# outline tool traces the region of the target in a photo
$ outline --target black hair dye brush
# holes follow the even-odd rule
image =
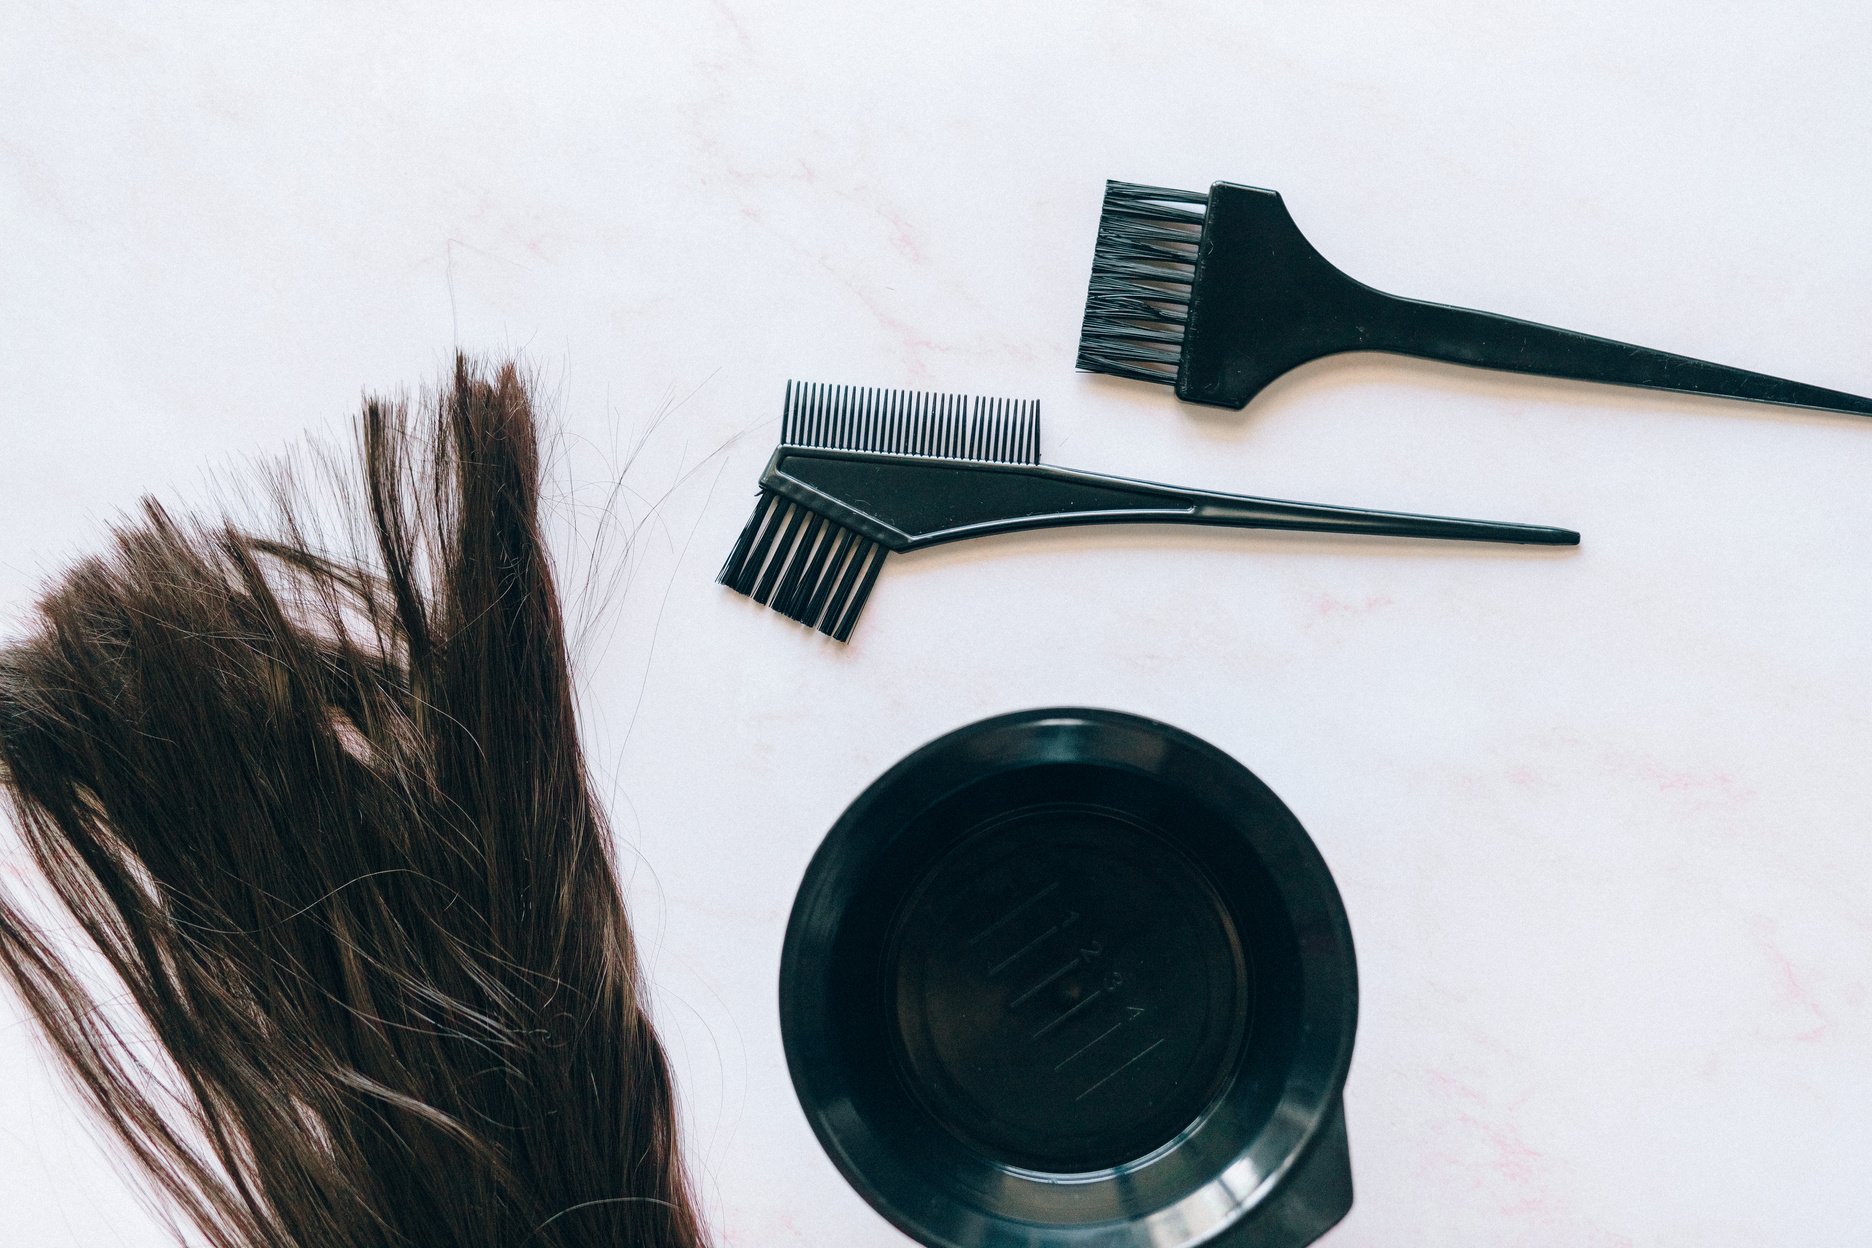
[[[1081,369],[1171,385],[1183,400],[1239,409],[1279,376],[1310,360],[1348,351],[1388,352],[1490,369],[1748,400],[1854,414],[1872,414],[1871,399],[1502,316],[1391,296],[1364,285],[1336,269],[1303,236],[1277,192],[1218,181],[1207,194],[1113,182],[1107,183],[1077,361]]]
[[[1108,523],[1174,523],[1546,545],[1577,545],[1579,534],[1565,529],[1362,510],[1186,489],[1052,467],[1039,463],[1039,403],[941,394],[788,383],[781,440],[761,479],[759,500],[717,580],[839,641],[847,640],[887,554],[978,536],[1057,526]]]

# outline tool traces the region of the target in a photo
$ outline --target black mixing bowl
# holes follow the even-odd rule
[[[920,1243],[958,1248],[1176,1248],[1197,1244],[1297,1248],[1318,1238],[1350,1209],[1351,1189],[1341,1104],[1356,1022],[1356,968],[1347,917],[1327,867],[1292,813],[1242,765],[1203,741],[1155,721],[1107,711],[1059,708],[1006,715],[964,728],[916,751],[868,788],[837,822],[812,860],[792,911],[781,964],[781,1024],[790,1073],[816,1134],[846,1178],[882,1214]]]

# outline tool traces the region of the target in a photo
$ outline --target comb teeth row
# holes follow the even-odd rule
[[[800,505],[763,490],[756,507],[717,579],[720,583],[840,642],[847,640],[888,552],[875,542]]]
[[[1039,402],[947,394],[788,382],[781,443],[791,446],[1025,464],[1039,463]]]
[[[1207,194],[1107,181],[1077,361],[1078,368],[1169,385],[1176,381],[1204,218],[1203,211],[1173,206],[1177,204],[1207,205]]]

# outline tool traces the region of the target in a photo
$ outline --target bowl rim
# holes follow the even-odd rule
[[[951,730],[911,752],[871,783],[844,811],[814,851],[795,896],[783,945],[778,987],[783,1051],[800,1106],[826,1154],[855,1191],[899,1230],[926,1245],[1028,1243],[1043,1228],[1060,1244],[1082,1242],[1112,1248],[1175,1248],[1212,1239],[1265,1204],[1335,1122],[1351,1059],[1359,1007],[1356,962],[1349,921],[1329,867],[1292,811],[1239,760],[1199,737],[1161,721],[1125,712],[1071,706],[1030,709],[994,716]],[[1229,820],[1262,861],[1285,903],[1300,903],[1307,921],[1302,976],[1307,1002],[1305,1035],[1311,1070],[1296,1093],[1291,1072],[1274,1111],[1286,1130],[1268,1145],[1269,1130],[1246,1142],[1234,1160],[1174,1202],[1128,1221],[1077,1224],[1015,1222],[945,1199],[935,1187],[914,1212],[879,1187],[853,1152],[853,1128],[863,1130],[836,1061],[815,1049],[825,1008],[825,981],[844,908],[871,862],[908,820],[882,830],[872,826],[877,809],[909,790],[921,810],[999,771],[1052,763],[1108,766],[1168,779],[1137,760],[1153,758],[1194,763],[1219,791],[1234,790],[1271,818]],[[1118,1179],[1127,1167],[1086,1176],[1029,1176],[1009,1168],[1008,1181],[1059,1184]],[[1226,819],[1228,813],[1204,792],[1203,803]],[[964,779],[943,780],[960,763]],[[1313,993],[1314,979],[1323,979],[1328,992]]]

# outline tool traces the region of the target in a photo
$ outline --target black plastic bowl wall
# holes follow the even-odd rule
[[[1349,926],[1329,870],[1296,818],[1247,768],[1198,738],[1152,720],[1101,710],[1053,709],[997,717],[954,732],[915,752],[872,785],[843,815],[812,860],[791,916],[781,967],[781,1020],[790,1073],[814,1131],[844,1176],[885,1217],[921,1243],[946,1248],[1179,1248],[1200,1243],[1299,1248],[1341,1219],[1352,1201],[1341,1101],[1356,1026],[1357,980]]]

